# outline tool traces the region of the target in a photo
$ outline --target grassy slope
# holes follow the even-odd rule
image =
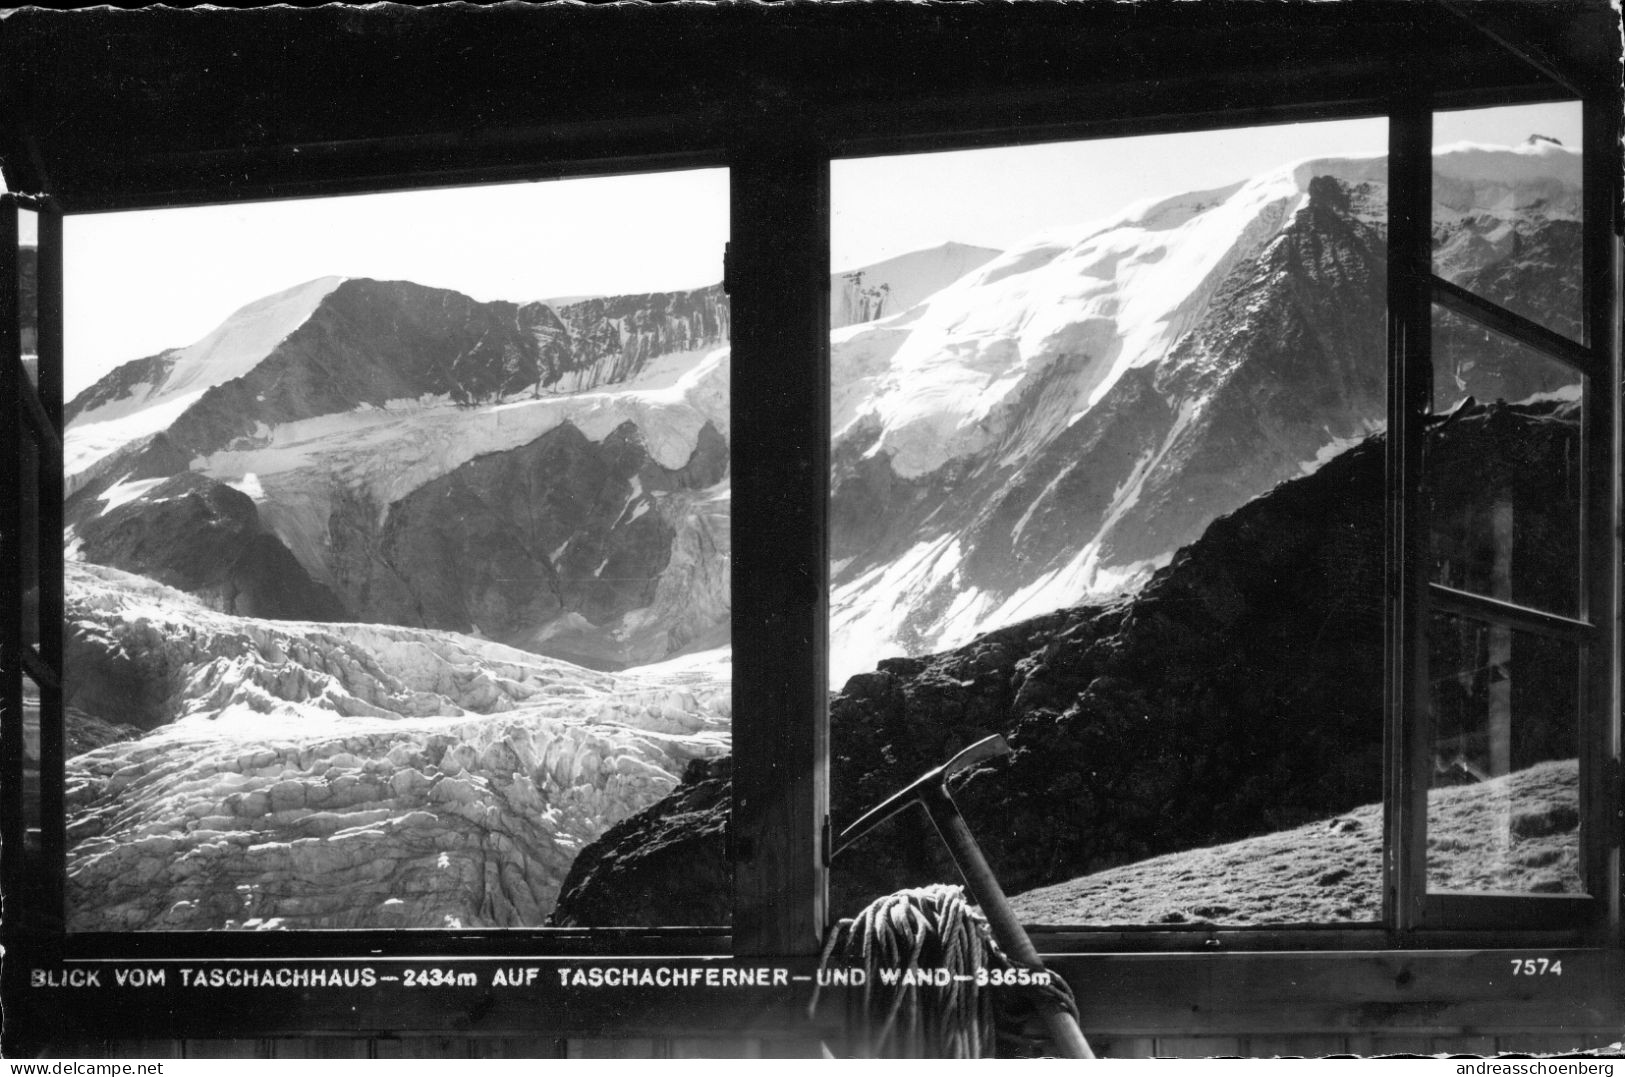
[[[1232,925],[1291,924],[1375,921],[1381,916],[1382,805],[1366,805],[1324,821],[1227,844],[1161,856],[1022,893],[1011,899],[1023,921],[1036,924],[1113,925],[1211,923]],[[1481,784],[1437,789],[1430,794],[1429,885],[1435,891],[1573,892],[1581,889],[1577,871],[1577,772],[1574,760],[1543,763]]]

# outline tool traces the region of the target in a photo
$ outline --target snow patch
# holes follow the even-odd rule
[[[64,443],[64,473],[71,478],[135,440],[155,434],[167,428],[202,395],[202,389],[133,410],[123,402],[79,415],[67,428]]]
[[[161,477],[139,480],[131,480],[126,476],[100,494],[99,499],[103,504],[102,515],[136,499],[165,482],[167,477]]]
[[[265,491],[256,474],[252,472],[248,472],[238,479],[226,482],[225,484],[245,494],[257,502],[263,502],[267,500]]]
[[[1372,419],[1368,419],[1363,422],[1361,431],[1346,437],[1334,437],[1318,450],[1314,459],[1298,464],[1301,475],[1313,474],[1335,457],[1363,442],[1366,438],[1385,429],[1385,423]]]
[[[311,281],[257,300],[237,310],[207,336],[176,354],[175,364],[162,388],[164,394],[200,391],[245,375],[290,334],[306,322],[322,300],[344,281],[344,277],[330,276]]]

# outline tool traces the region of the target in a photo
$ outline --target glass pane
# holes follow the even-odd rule
[[[1433,312],[1434,383],[1433,408],[1436,416],[1454,416],[1430,428],[1425,465],[1425,492],[1429,516],[1433,581],[1447,586],[1564,615],[1578,616],[1580,587],[1581,427],[1584,379],[1570,367],[1436,306]]]
[[[23,676],[24,768],[24,818],[30,846],[37,848],[41,823],[40,762],[41,697],[39,685],[25,672]]]
[[[19,309],[20,313],[23,363],[30,379],[37,384],[38,376],[38,214],[33,210],[19,209]]]
[[[1435,614],[1430,625],[1429,672],[1434,748],[1427,818],[1428,886],[1430,891],[1538,893],[1582,893],[1577,714],[1580,669],[1578,646],[1470,618]]]
[[[1548,328],[1576,339],[1581,335],[1582,111],[1578,100],[1560,103],[1435,113],[1434,130],[1434,272],[1445,279]]]
[[[832,329],[831,670],[832,817],[837,828],[984,735],[1006,735],[1015,755],[974,773],[955,794],[1023,918],[1049,924],[1234,925],[1372,921],[1381,907],[1382,441],[1385,421],[1385,124],[1364,121],[834,162],[831,257],[839,323]],[[931,825],[916,813],[893,819],[833,865],[832,908],[845,916],[883,892],[955,878]]]
[[[68,659],[64,685],[76,740],[68,767],[70,914],[74,930],[447,928],[726,923],[732,899],[724,857],[698,858],[644,816],[674,793],[693,816],[724,820],[731,727],[728,303],[719,285],[729,206],[726,172],[708,171],[68,219],[65,243],[77,266],[68,300]]]
[[[39,685],[25,671],[22,675],[22,783],[24,847],[28,885],[33,886],[39,882],[41,867],[41,809],[40,750],[41,700]],[[0,720],[10,725],[18,720],[16,714],[0,713]],[[11,906],[8,900],[7,915]]]
[[[21,615],[24,644],[37,649],[40,642],[40,601],[41,595],[39,529],[40,502],[39,498],[40,450],[33,436],[31,424],[21,423],[20,489],[15,494],[19,505],[21,531],[18,570],[22,588],[22,606]]]

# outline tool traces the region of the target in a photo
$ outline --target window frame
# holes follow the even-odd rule
[[[119,935],[50,933],[26,938],[15,935],[15,925],[6,925],[8,944],[20,942],[44,961],[75,956],[86,959],[136,959],[146,956],[255,959],[317,955],[350,958],[379,953],[404,957],[440,955],[454,947],[463,955],[499,957],[540,954],[645,957],[679,952],[693,958],[769,958],[806,961],[814,955],[826,915],[824,908],[828,747],[822,675],[823,648],[800,643],[806,654],[792,648],[796,669],[786,673],[771,641],[820,639],[826,622],[821,604],[827,602],[826,540],[820,523],[816,536],[790,550],[776,549],[773,560],[782,566],[788,563],[800,572],[799,587],[789,594],[753,590],[748,612],[753,619],[743,626],[736,606],[735,634],[763,629],[757,656],[758,670],[742,677],[736,651],[735,746],[740,797],[729,831],[735,864],[736,921],[731,929],[595,930],[591,932],[509,930],[485,932],[306,932],[274,938],[262,935],[153,933]],[[754,359],[779,342],[793,349],[800,360],[785,381],[763,380],[758,391],[787,399],[783,414],[800,428],[819,434],[804,446],[806,466],[778,463],[780,477],[790,482],[804,519],[823,520],[816,505],[825,504],[827,464],[820,466],[816,444],[826,442],[827,420],[819,427],[817,407],[796,401],[797,388],[828,367],[828,332],[814,332],[810,340],[750,324],[756,319],[770,317],[799,325],[828,325],[821,311],[827,302],[828,244],[828,167],[830,159],[902,148],[957,149],[981,145],[1053,141],[1064,137],[1206,129],[1250,122],[1388,114],[1391,140],[1397,121],[1445,105],[1518,103],[1531,98],[1527,90],[1497,88],[1432,94],[1412,84],[1398,100],[1391,97],[1389,87],[1372,85],[1333,104],[1318,102],[1172,115],[1133,114],[1126,120],[1106,119],[1099,88],[1080,90],[1075,99],[1089,120],[1058,119],[1070,94],[1032,111],[1037,119],[1023,123],[1020,115],[989,123],[982,112],[974,122],[959,123],[949,114],[934,114],[904,133],[841,116],[804,138],[764,137],[761,132],[797,130],[802,112],[793,98],[743,126],[745,132],[710,133],[711,147],[694,150],[692,159],[718,161],[729,166],[734,213],[728,282],[743,289],[732,317],[737,334],[743,326]],[[1139,969],[1167,969],[1170,980],[1196,962],[1229,957],[1243,962],[1242,952],[1261,949],[1298,951],[1283,968],[1305,967],[1294,962],[1341,967],[1366,951],[1381,951],[1372,983],[1392,982],[1391,970],[1416,957],[1397,953],[1408,948],[1437,950],[1438,968],[1468,960],[1461,955],[1468,949],[1538,946],[1594,947],[1606,941],[1611,947],[1618,939],[1618,851],[1614,851],[1608,880],[1607,923],[1543,925],[1508,930],[1484,927],[1476,920],[1434,922],[1405,911],[1416,899],[1403,888],[1407,875],[1389,854],[1388,900],[1394,904],[1380,928],[1305,927],[1280,929],[1095,932],[1062,929],[1045,933],[1040,947],[1048,954],[1071,954],[1060,959],[1064,969],[1088,976],[1122,958],[1112,951],[1135,950]],[[1618,288],[1614,272],[1615,230],[1598,237],[1606,221],[1617,223],[1617,178],[1605,175],[1618,150],[1604,144],[1601,121],[1615,99],[1610,91],[1592,88],[1583,96],[1587,115],[1586,318],[1589,327],[1605,326],[1612,369],[1611,393],[1619,388],[1617,325]],[[1405,810],[1399,803],[1415,788],[1414,766],[1402,747],[1415,732],[1415,723],[1407,723],[1407,691],[1414,691],[1415,669],[1403,660],[1404,643],[1414,640],[1414,623],[1408,623],[1388,645],[1396,676],[1390,675],[1389,760],[1390,831]],[[1617,636],[1608,644],[1611,714],[1598,732],[1591,791],[1586,796],[1587,818],[1598,841],[1610,834],[1617,847],[1618,771],[1618,675],[1621,659]],[[621,158],[607,164],[595,144],[580,161],[563,165],[538,158],[512,166],[514,175],[535,178],[578,172],[630,171],[673,160],[666,156]],[[1619,520],[1617,418],[1609,449],[1612,465],[1591,471],[1592,482],[1607,481],[1613,523]],[[1415,317],[1394,316],[1399,307],[1390,302],[1392,333],[1399,332],[1398,355],[1414,345]],[[780,533],[777,525],[763,524],[768,514],[741,517],[736,503],[735,534]],[[774,287],[765,286],[763,266],[775,256],[796,267]],[[1618,557],[1618,542],[1610,527],[1607,541],[1591,546],[1593,559],[1611,551],[1610,574]],[[362,186],[375,191],[437,180],[388,180],[379,176]],[[1606,976],[1618,976],[1622,966],[1616,949],[1600,955]],[[9,769],[17,757],[6,731],[0,729],[0,746]],[[1403,403],[1390,409],[1391,425],[1401,415],[1423,413]],[[571,1025],[566,1017],[560,1027],[583,1027],[608,1019],[601,1014],[579,1018],[587,1024]],[[774,237],[765,223],[789,219],[786,232]],[[769,899],[788,916],[762,915]],[[828,408],[827,372],[816,394]],[[61,741],[60,698],[58,693],[54,739]],[[1390,850],[1403,848],[1401,835],[1389,833]],[[60,301],[56,301],[57,346],[60,357]],[[1611,281],[1608,294],[1600,294],[1594,280]],[[1411,132],[1406,152],[1416,153],[1416,134]],[[1399,493],[1414,495],[1414,485],[1401,482]],[[771,379],[770,372],[752,370],[746,376]],[[1413,462],[1405,459],[1398,474],[1409,475]],[[652,1015],[664,1004],[656,999],[647,1004]],[[4,687],[9,701],[13,698],[9,671]],[[753,709],[741,727],[742,703]],[[422,1016],[429,1027],[439,1027],[427,1010]],[[1415,606],[1405,606],[1403,617],[1417,617]],[[45,309],[42,301],[42,385]],[[60,803],[60,758],[55,785]],[[139,1017],[131,1015],[129,1028],[139,1028]],[[60,426],[60,384],[58,379],[57,422]],[[1347,985],[1325,989],[1328,998]],[[741,680],[748,682],[744,697],[737,686]],[[528,1021],[530,1015],[514,1015],[509,1020]],[[60,627],[60,595],[54,622]],[[1606,183],[1592,183],[1594,176],[1606,176]],[[52,723],[42,716],[42,732]],[[349,1027],[336,1017],[333,1027]],[[736,464],[746,454],[736,449]],[[736,368],[735,392],[741,392]],[[42,715],[51,712],[42,699]],[[12,816],[8,789],[7,818]],[[7,643],[14,638],[7,623]],[[736,584],[742,571],[736,562]],[[1415,303],[1412,293],[1402,303]],[[1414,511],[1402,519],[1415,521]],[[746,207],[753,216],[740,217]]]
[[[20,489],[24,477],[22,450],[25,439],[33,444],[38,487],[36,533],[37,640],[29,645],[22,598],[25,585],[20,559],[7,548],[5,570],[0,572],[0,609],[6,617],[0,639],[0,688],[7,716],[20,711],[25,676],[34,683],[40,695],[39,804],[40,829],[33,848],[26,824],[23,725],[18,720],[0,723],[0,891],[24,895],[22,920],[38,932],[60,929],[65,880],[65,835],[61,773],[65,750],[61,717],[62,625],[62,404],[61,211],[50,198],[0,193],[0,280],[13,283],[0,289],[0,404],[10,411],[0,438],[5,489]],[[25,211],[36,216],[36,382],[25,373],[21,318],[20,217]],[[19,537],[27,525],[19,498],[7,497],[0,506],[0,534]]]
[[[1390,749],[1385,919],[1396,933],[1414,938],[1439,929],[1579,929],[1583,937],[1602,938],[1618,934],[1618,830],[1608,825],[1619,808],[1618,586],[1619,466],[1614,398],[1619,392],[1619,350],[1608,298],[1616,294],[1617,189],[1609,179],[1611,125],[1595,97],[1564,84],[1562,100],[1580,99],[1582,110],[1582,340],[1573,341],[1460,288],[1432,272],[1431,225],[1434,106],[1424,85],[1411,85],[1408,102],[1390,117],[1390,401],[1389,412],[1390,564],[1388,733]],[[1431,892],[1427,886],[1427,814],[1432,735],[1428,682],[1428,617],[1435,611],[1574,641],[1580,654],[1579,779],[1585,895],[1557,895]],[[1583,376],[1580,608],[1573,617],[1563,617],[1461,592],[1431,581],[1426,547],[1429,524],[1421,496],[1425,430],[1432,413],[1432,325],[1435,306],[1552,359]]]

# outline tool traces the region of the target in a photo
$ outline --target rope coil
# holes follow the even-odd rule
[[[1035,987],[988,987],[997,977],[978,974],[1022,969],[999,948],[981,911],[968,901],[961,886],[941,884],[896,892],[875,900],[854,918],[840,921],[829,935],[820,963],[819,987],[814,992],[809,1011],[815,1013],[833,960],[864,972],[863,983],[848,991],[848,1028],[853,1030],[856,1050],[864,1057],[977,1058],[996,1054],[1001,1040],[1016,1053],[1030,1053],[1037,1037],[1020,1030],[1023,1007],[1003,1006],[1026,992],[1052,992],[1075,1017],[1078,1011],[1069,986],[1057,975],[1039,975]]]

